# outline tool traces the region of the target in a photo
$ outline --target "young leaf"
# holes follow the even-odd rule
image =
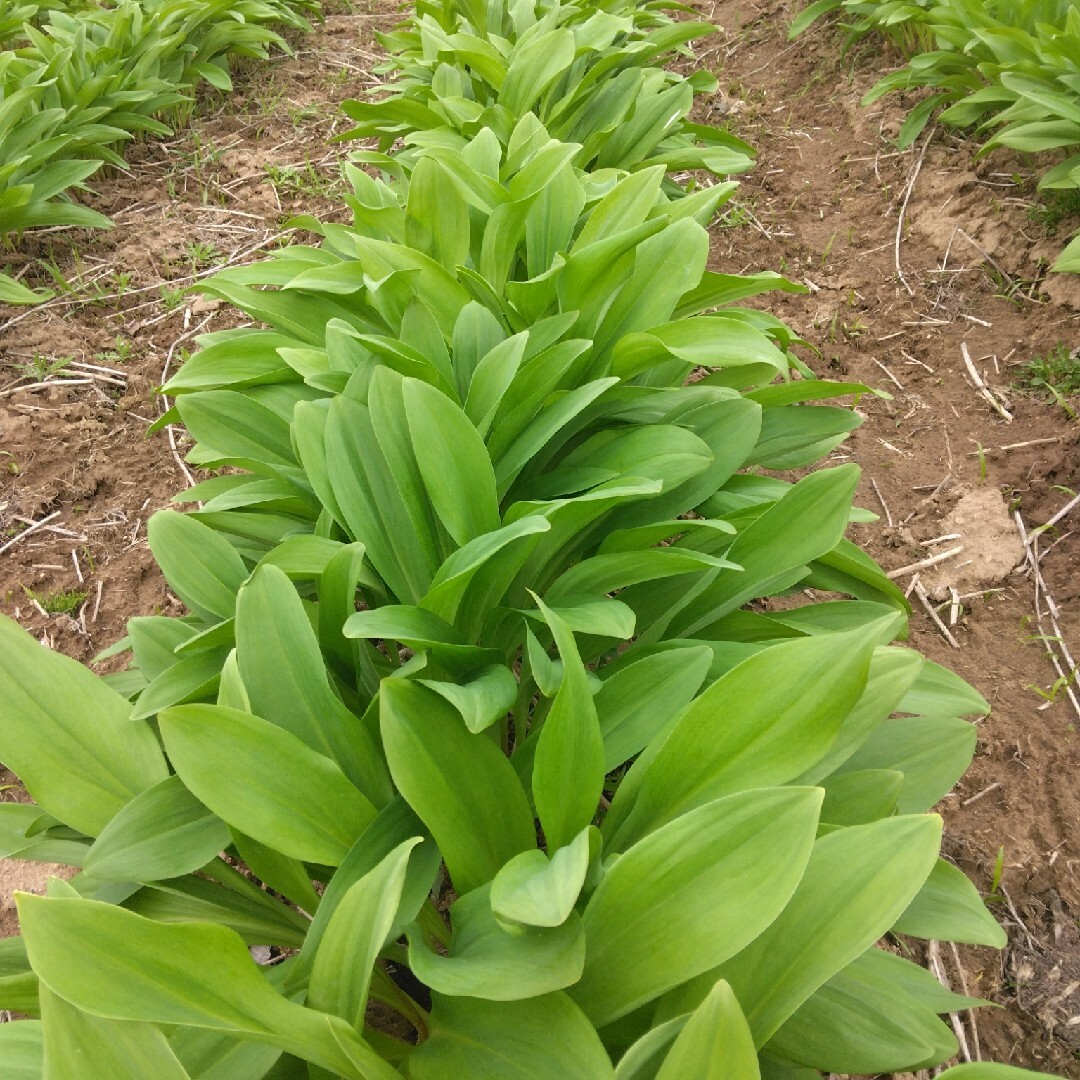
[[[569,992],[598,1027],[609,1022],[740,952],[778,916],[799,884],[813,845],[821,797],[820,790],[804,788],[763,788],[718,799],[685,814],[642,839],[611,864],[585,909],[586,965],[582,979]],[[713,914],[706,920],[700,916],[705,905]]]
[[[154,733],[146,723],[130,721],[130,704],[79,663],[43,647],[12,619],[0,615],[0,651],[5,659],[0,668],[0,697],[5,703],[0,730],[0,759],[17,774],[37,803],[62,822],[87,835],[96,836],[132,798],[168,777],[168,770]]]
[[[408,931],[410,968],[424,983],[440,993],[496,1001],[530,999],[570,986],[580,978],[585,954],[585,940],[580,917],[574,912],[560,925],[553,927],[518,927],[511,931],[501,925],[491,910],[490,886],[485,886],[459,898],[451,907],[452,938],[445,956],[426,946],[417,926]]]
[[[760,1080],[757,1055],[752,1036],[740,1006],[729,985],[720,979],[711,992],[689,1018],[665,1058],[662,1066],[656,1075],[656,1080],[682,1080],[688,1076],[729,1080]]]
[[[192,795],[175,774],[142,793],[125,806],[105,828],[87,853],[83,865],[87,873],[97,878],[118,881],[151,881],[180,876],[197,870],[221,852],[229,843],[228,827]]]
[[[414,1080],[446,1080],[451,1077],[471,1077],[498,1080],[614,1080],[613,1067],[593,1026],[564,993],[555,993],[523,1001],[500,1002],[475,1000],[434,994],[430,1037],[410,1055],[409,1071]]]
[[[551,629],[560,653],[564,672],[561,685],[539,735],[532,776],[532,788],[538,815],[551,850],[568,845],[594,818],[602,791],[604,776],[604,758],[603,741],[588,679],[572,633],[566,622],[537,598],[537,606]]]
[[[380,694],[381,732],[391,772],[398,789],[430,830],[444,858],[458,893],[463,895],[490,881],[504,864],[520,852],[536,847],[533,820],[526,796],[509,761],[486,735],[469,734],[456,709],[432,691],[401,678],[384,680]]]
[[[311,1008],[342,1017],[359,1031],[363,1026],[372,969],[394,924],[400,901],[410,854],[422,838],[413,838],[398,846],[372,870],[353,884],[343,896],[327,923],[312,965],[307,1003]]]
[[[491,907],[496,917],[504,922],[543,927],[558,926],[567,920],[582,889],[590,863],[590,834],[597,835],[591,826],[578,834],[568,846],[558,849],[550,858],[539,850],[524,851],[504,865],[493,881],[491,891]]]
[[[107,1019],[193,1026],[241,1035],[285,1050],[351,1080],[400,1080],[400,1074],[380,1058],[341,1019],[291,1003],[274,991],[263,977],[240,938],[221,926],[200,924],[162,925],[112,905],[79,899],[53,899],[19,893],[17,900],[31,962],[47,987],[75,1007]]]
[[[170,758],[182,780],[198,799],[228,824],[290,857],[331,866],[339,865],[356,838],[376,815],[372,805],[348,780],[334,762],[311,749],[289,732],[259,717],[216,705],[186,705],[164,710],[159,716],[160,729]],[[291,762],[290,781],[284,785],[269,764],[278,760]]]

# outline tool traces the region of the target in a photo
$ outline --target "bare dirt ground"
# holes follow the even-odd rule
[[[1039,558],[1027,559],[1021,534],[1049,521],[1080,488],[1080,427],[1065,409],[1015,389],[1023,364],[1056,348],[1080,346],[1080,278],[1047,276],[1044,269],[1080,221],[1065,218],[1054,236],[1032,200],[1031,163],[1003,153],[975,161],[973,144],[942,130],[899,153],[894,139],[910,102],[893,97],[866,109],[858,101],[876,78],[902,61],[886,48],[862,43],[841,59],[842,37],[822,24],[792,45],[784,36],[795,7],[778,0],[699,0],[695,7],[723,30],[699,48],[699,63],[718,74],[721,90],[701,107],[703,119],[726,123],[760,150],[758,165],[743,181],[736,211],[714,230],[713,265],[728,272],[778,269],[810,288],[804,296],[766,296],[757,301],[790,323],[817,352],[802,351],[819,376],[866,382],[893,395],[858,402],[866,421],[833,457],[856,460],[865,470],[860,502],[883,520],[851,532],[888,571],[961,547],[961,552],[917,573],[929,606],[940,611],[950,642],[914,592],[911,645],[969,679],[991,701],[974,766],[944,803],[947,854],[989,893],[999,850],[1005,855],[994,911],[1010,934],[1006,951],[941,948],[942,973],[953,983],[1004,1007],[961,1018],[971,1054],[1080,1079],[1080,750],[1077,706],[1046,654],[1054,636],[1080,656],[1080,507],[1039,538]],[[256,259],[291,213],[339,214],[335,162],[350,149],[327,144],[345,124],[333,105],[371,85],[372,27],[392,24],[394,4],[336,17],[299,44],[297,56],[252,73],[227,100],[205,102],[201,118],[170,142],[136,147],[129,174],[98,182],[92,204],[117,218],[113,233],[45,235],[3,259],[39,281],[49,257],[77,289],[36,310],[0,309],[0,608],[54,647],[85,661],[118,638],[131,615],[180,610],[156,571],[145,541],[145,519],[188,483],[166,437],[143,434],[164,405],[154,389],[200,333],[239,324],[237,313],[178,291],[223,263]],[[0,865],[0,905],[13,886],[28,887],[28,864]],[[964,357],[964,347],[998,408],[979,392]],[[86,594],[66,613],[48,613],[66,594]],[[0,910],[0,932],[15,932],[11,913]],[[1032,561],[1046,581],[1037,598]]]

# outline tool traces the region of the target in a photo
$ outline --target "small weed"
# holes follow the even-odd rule
[[[35,354],[32,360],[15,365],[23,378],[35,381],[42,381],[55,374],[69,367],[74,357],[69,356],[61,357],[50,357],[43,354]]]
[[[182,287],[170,287],[162,284],[159,290],[162,303],[166,311],[173,311],[182,306],[184,302],[185,289]]]
[[[1041,201],[1028,210],[1029,219],[1043,228],[1045,235],[1056,235],[1062,221],[1080,215],[1080,189],[1072,188],[1070,189],[1049,189],[1043,194]]]
[[[42,595],[23,585],[24,593],[48,614],[70,614],[77,610],[89,594],[87,590],[58,590]]]
[[[190,265],[191,271],[194,273],[201,269],[213,264],[222,258],[222,254],[219,248],[211,242],[189,242],[184,245],[184,254]]]
[[[125,363],[133,357],[133,343],[121,335],[116,335],[112,348],[93,354],[94,360],[103,363]]]
[[[329,176],[318,171],[309,160],[303,167],[267,165],[266,170],[268,178],[278,194],[293,197],[329,197],[339,188],[341,182],[338,177]]]
[[[1047,397],[1062,408],[1072,419],[1076,419],[1076,412],[1066,399],[1072,395],[1080,394],[1080,349],[1069,350],[1064,344],[1060,343],[1045,356],[1036,356],[1019,369],[1016,385],[1019,389]]]
[[[1000,891],[1003,874],[1004,864],[1004,846],[1000,846],[996,857],[995,862],[990,891],[986,898],[986,902],[1004,902],[1004,897]]]

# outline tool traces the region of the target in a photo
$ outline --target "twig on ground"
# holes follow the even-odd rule
[[[914,589],[915,594],[931,619],[950,645],[954,648],[959,649],[959,644],[949,629],[938,615],[930,601],[928,594],[920,583],[916,583]]]
[[[1051,661],[1061,680],[1063,688],[1079,719],[1080,717],[1080,703],[1072,685],[1077,677],[1077,665],[1072,657],[1057,619],[1058,609],[1042,575],[1038,545],[1038,533],[1029,536],[1019,510],[1015,510],[1013,516],[1021,536],[1026,561],[1032,573],[1035,587],[1034,603],[1037,627]],[[1041,598],[1046,598],[1049,617],[1053,634],[1046,634],[1043,625]]]
[[[946,551],[916,562],[888,572],[887,577],[893,580],[914,572],[929,568],[957,555],[964,550],[963,545],[959,545]]]
[[[57,510],[50,514],[44,518],[27,527],[6,543],[0,546],[0,554],[2,554],[23,540],[29,535],[42,528],[60,515],[61,511]]]
[[[950,982],[941,961],[939,942],[931,939],[928,946],[928,952],[931,968],[938,981],[948,990],[952,990]],[[961,1055],[965,1062],[973,1062],[973,1058],[968,1043],[964,1027],[958,1013],[949,1013],[949,1020],[958,1042]]]
[[[887,525],[893,528],[894,522],[891,513],[880,490],[876,481],[871,477],[871,484],[886,516]]]
[[[1013,416],[991,392],[978,372],[970,355],[966,342],[961,342],[961,352],[966,367],[973,380],[977,390],[991,406],[997,412],[1006,420],[1012,422]]]
[[[96,622],[101,601],[104,583],[102,578],[99,578],[96,585],[96,592],[95,599],[91,616],[91,622]]]
[[[981,799],[1002,786],[1000,782],[994,782],[970,797],[962,801],[961,806],[968,806]]]
[[[915,183],[921,169],[929,143],[936,132],[936,127],[932,127],[924,142],[908,182],[904,195],[898,219],[894,248],[895,265],[898,276],[909,296],[915,296],[915,291],[908,283],[902,271],[900,257],[900,248],[906,211]]]
[[[905,388],[885,364],[875,358],[872,358],[874,363],[879,367],[890,380],[899,390],[904,391]]]
[[[1043,525],[1032,532],[1027,541],[1028,544],[1032,543],[1040,534],[1053,526],[1070,512],[1078,505],[1080,505],[1080,493],[1067,503],[1062,509],[1057,512]]]
[[[976,1009],[967,1010],[967,1015],[972,1037],[974,1057],[976,1061],[981,1061],[981,1050],[978,1029]],[[956,942],[949,942],[950,948],[960,983],[962,992],[965,997],[970,997],[969,989],[957,947]]]
[[[928,547],[940,543],[954,540],[962,538],[960,533],[950,533],[918,542],[921,546]]]

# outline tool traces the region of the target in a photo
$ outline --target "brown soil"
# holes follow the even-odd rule
[[[976,1032],[983,1057],[1080,1079],[1080,800],[1078,710],[1063,690],[1038,635],[1053,635],[1045,597],[1037,604],[1014,513],[1029,531],[1063,507],[1080,484],[1080,427],[1064,410],[1012,389],[1019,365],[1061,343],[1079,345],[1080,277],[1047,278],[1043,270],[1080,221],[1063,221],[1056,237],[1031,222],[1031,164],[1004,153],[974,161],[973,144],[942,130],[901,154],[893,142],[910,100],[859,106],[861,95],[899,57],[864,43],[840,59],[842,39],[822,24],[791,45],[784,37],[793,9],[781,0],[698,0],[697,8],[724,31],[703,44],[698,61],[720,77],[721,89],[701,110],[712,123],[724,121],[760,150],[758,165],[745,179],[738,199],[747,223],[714,231],[713,265],[728,272],[779,269],[811,290],[804,296],[766,296],[756,301],[793,325],[818,352],[805,355],[818,374],[888,389],[891,399],[864,396],[857,405],[866,422],[832,456],[862,465],[861,504],[883,518],[851,532],[886,569],[898,569],[959,545],[963,552],[921,573],[921,583],[948,625],[952,590],[961,598],[950,644],[916,603],[910,643],[971,681],[992,703],[972,769],[944,803],[947,854],[989,892],[999,849],[1005,860],[995,912],[1010,934],[1007,950],[941,950],[952,984],[1005,1006],[963,1019],[970,1044]],[[381,3],[382,15],[337,16],[299,45],[299,54],[260,71],[171,142],[138,146],[130,173],[98,182],[92,204],[117,218],[113,233],[45,235],[11,258],[33,280],[52,243],[59,268],[81,288],[40,308],[0,310],[0,549],[31,522],[58,515],[0,555],[0,608],[54,647],[85,661],[120,637],[131,615],[177,610],[146,547],[144,521],[187,482],[165,436],[143,437],[163,403],[154,390],[197,334],[238,324],[236,312],[189,297],[161,296],[221,262],[250,259],[274,241],[281,219],[300,211],[333,217],[335,163],[344,152],[326,141],[347,123],[331,105],[371,84],[372,26],[393,21],[394,4]],[[1080,507],[1041,541],[1041,567],[1068,649],[1080,656]],[[22,373],[38,354],[112,368],[116,381],[28,388]],[[37,866],[0,864],[0,905],[11,885],[42,887]],[[86,600],[69,615],[42,613],[46,597],[69,590],[86,591]],[[979,395],[963,360],[961,345],[1012,420],[1006,420]],[[266,166],[308,165],[313,176],[270,183]],[[105,356],[119,334],[132,347],[126,361]],[[900,252],[901,282],[893,250],[905,196]],[[0,933],[12,932],[11,913],[0,910]]]

